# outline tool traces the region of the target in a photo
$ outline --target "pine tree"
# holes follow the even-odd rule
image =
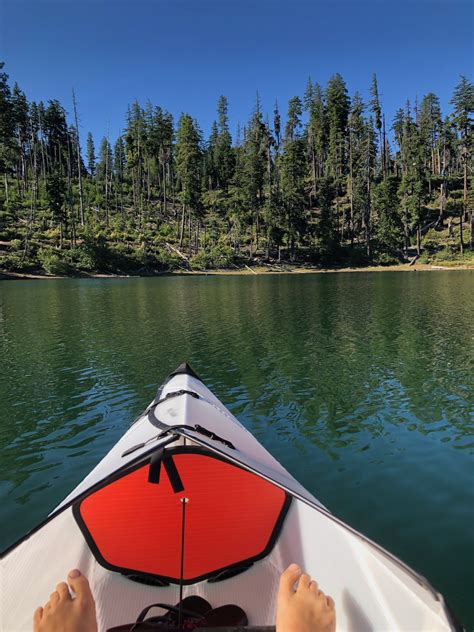
[[[92,134],[89,132],[87,136],[86,145],[87,164],[89,173],[93,177],[95,177],[96,165],[96,161],[95,148]]]
[[[273,114],[273,125],[275,137],[276,151],[278,153],[281,141],[281,118],[278,106],[278,102],[275,103]]]
[[[326,156],[327,136],[327,123],[322,90],[319,84],[315,83],[313,87],[309,82],[306,93],[305,107],[309,114],[309,120],[306,129],[306,133],[308,157],[311,165],[310,169],[312,184],[311,194],[310,199],[314,199],[317,193],[317,185],[318,179],[322,178],[324,171],[324,165]]]
[[[372,76],[372,81],[370,89],[370,94],[371,98],[370,103],[370,108],[374,116],[375,127],[378,133],[379,139],[380,163],[380,172],[385,176],[385,157],[384,152],[385,142],[382,136],[382,111],[379,97],[377,76],[374,72]]]
[[[420,157],[423,163],[423,168],[426,176],[431,183],[431,176],[439,175],[440,169],[439,137],[441,129],[441,111],[439,99],[434,93],[429,93],[422,98],[420,110],[419,125],[420,141],[421,145],[420,150]]]
[[[275,130],[271,130],[269,121],[265,125],[264,141],[266,158],[266,165],[264,181],[264,199],[262,211],[262,217],[266,227],[266,237],[267,241],[266,250],[266,258],[269,260],[273,244],[278,247],[278,261],[281,257],[281,250],[283,234],[284,216],[284,208],[282,200],[281,191],[280,173],[279,168],[280,156],[277,145]],[[277,129],[279,122],[277,118]]]
[[[119,136],[116,141],[114,146],[113,167],[113,171],[115,182],[116,199],[117,205],[120,205],[120,211],[123,215],[124,210],[123,201],[123,187],[125,172],[125,148],[122,136]]]
[[[8,189],[6,173],[8,164],[10,157],[10,150],[13,142],[14,132],[14,126],[11,99],[11,91],[8,82],[8,75],[3,71],[4,63],[0,61],[0,169],[5,175],[5,193],[6,201],[8,201]]]
[[[232,175],[234,162],[234,158],[232,150],[232,139],[228,125],[228,105],[226,97],[220,96],[217,109],[218,117],[218,125],[217,123],[218,132],[215,156],[215,166],[217,174],[218,186],[225,191],[227,191]]]
[[[176,137],[176,163],[177,175],[180,187],[180,200],[182,204],[182,215],[180,235],[180,247],[182,247],[184,238],[185,220],[186,212],[188,212],[189,240],[188,247],[191,255],[192,243],[191,235],[192,231],[192,216],[198,214],[200,210],[201,180],[201,135],[196,123],[190,115],[184,113],[179,119]]]
[[[137,218],[137,225],[139,230],[142,229],[144,217],[144,201],[143,197],[144,185],[145,161],[145,154],[147,142],[146,134],[147,128],[145,117],[145,112],[136,100],[128,109],[127,114],[127,124],[124,137],[126,158],[127,174],[131,181],[132,189],[132,205]]]
[[[79,130],[76,99],[74,89],[72,95],[74,114],[75,125],[74,130],[75,148],[77,163],[77,167],[79,191],[79,212],[81,225],[84,226],[85,219],[84,214],[84,201],[82,179],[82,170],[83,165],[82,161],[80,145]]]
[[[317,200],[320,210],[320,216],[317,231],[317,249],[319,256],[323,262],[328,262],[336,249],[336,233],[333,215],[333,201],[335,193],[332,178],[326,174],[320,181]]]
[[[304,142],[300,132],[301,124],[302,104],[298,96],[289,100],[283,150],[280,160],[281,188],[281,195],[286,217],[286,228],[292,261],[295,255],[295,246],[297,238],[305,233],[306,228],[305,205],[305,178],[306,168]]]
[[[350,107],[350,102],[345,83],[341,75],[336,74],[329,81],[326,91],[327,113],[329,132],[329,140],[328,163],[329,171],[336,183],[336,192],[338,195],[342,176],[344,175],[346,161],[345,160],[346,155],[345,138]]]
[[[205,155],[204,175],[205,179],[205,185],[210,191],[216,189],[218,186],[218,148],[217,150],[219,133],[218,131],[217,122],[213,121],[209,138],[207,144]]]
[[[241,133],[240,126],[237,127],[236,143],[234,148],[235,166],[230,188],[229,192],[228,209],[229,207],[228,220],[230,224],[230,233],[234,254],[238,252],[240,248],[246,217],[248,211],[245,184],[246,173],[245,172],[245,166],[246,159],[243,144],[241,140]],[[244,127],[243,134],[244,140],[246,136],[246,131]]]
[[[65,184],[58,165],[48,176],[46,187],[47,201],[51,214],[52,220],[58,224],[60,235],[60,240],[59,247],[62,248],[65,229],[66,216],[64,207],[65,199]]]
[[[367,205],[366,196],[366,166],[364,160],[367,149],[366,145],[367,141],[367,125],[364,119],[364,105],[360,93],[356,92],[352,101],[351,110],[348,121],[348,151],[349,171],[347,184],[350,205],[349,226],[349,232],[352,246],[354,242],[355,233],[359,232],[364,220]]]
[[[373,119],[369,118],[365,125],[363,144],[362,160],[364,176],[360,183],[357,193],[363,213],[362,225],[365,235],[366,252],[368,257],[372,257],[372,185],[375,179],[376,157],[376,146],[375,133]]]
[[[18,185],[19,191],[21,189],[22,194],[25,194],[28,185],[27,178],[27,155],[29,150],[30,134],[30,126],[29,105],[27,101],[26,96],[20,89],[17,83],[15,82],[11,98],[11,104],[14,128],[15,141],[16,171]]]
[[[265,142],[265,126],[262,119],[262,115],[258,93],[253,114],[246,131],[243,150],[244,156],[244,178],[243,183],[246,206],[250,213],[251,235],[251,240],[249,252],[249,256],[252,258],[254,247],[257,251],[259,244],[260,222],[260,213],[264,202],[263,193],[266,161]]]
[[[59,168],[62,175],[64,175],[67,150],[68,134],[68,129],[65,110],[57,100],[50,100],[44,114],[44,130],[46,141],[46,152],[51,169]]]
[[[474,107],[474,84],[468,80],[465,76],[461,76],[459,83],[455,88],[451,102],[454,107],[454,113],[453,120],[459,135],[459,147],[462,165],[463,165],[463,211],[461,215],[460,226],[460,250],[462,254],[464,248],[462,228],[463,216],[467,215],[468,201],[468,166],[470,162],[472,150],[472,134]],[[473,210],[471,210],[471,248],[474,248],[474,221]]]
[[[340,238],[339,217],[339,197],[342,192],[342,182],[345,175],[347,162],[346,157],[346,135],[350,103],[345,83],[340,74],[336,74],[329,80],[326,91],[326,95],[328,127],[328,145],[327,168],[329,175],[333,177],[336,203],[336,228],[338,236]]]
[[[374,185],[372,194],[373,222],[373,234],[379,248],[385,251],[390,251],[396,254],[397,250],[403,246],[403,227],[399,213],[398,182],[396,177],[389,176],[379,183]]]
[[[101,195],[99,199],[99,203],[105,210],[105,219],[107,226],[109,223],[109,201],[111,190],[111,186],[113,171],[113,164],[112,149],[109,141],[105,136],[101,142],[99,154],[99,160],[97,164],[96,174],[96,178]]]

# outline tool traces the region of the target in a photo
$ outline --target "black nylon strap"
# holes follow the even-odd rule
[[[162,462],[165,469],[173,489],[174,493],[178,493],[184,491],[184,485],[177,469],[172,456],[167,454],[164,449],[160,449],[151,457],[148,473],[148,482],[154,484],[159,484],[160,481],[161,467]]]
[[[148,482],[158,484],[160,481],[161,463],[163,459],[164,450],[160,449],[153,455],[150,461],[149,469],[148,474]]]
[[[174,493],[178,493],[184,491],[184,486],[181,478],[174,462],[172,456],[165,456],[163,460],[163,464],[167,473],[174,492]]]

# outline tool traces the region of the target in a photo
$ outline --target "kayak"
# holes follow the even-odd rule
[[[150,404],[102,460],[44,521],[0,555],[2,592],[0,619],[2,631],[31,630],[33,610],[47,601],[52,590],[72,568],[79,568],[89,579],[96,603],[98,628],[102,631],[135,622],[141,612],[153,604],[178,604],[190,597],[201,597],[215,609],[230,603],[245,611],[249,630],[274,625],[276,593],[281,572],[293,561],[310,574],[336,603],[337,630],[358,631],[381,630],[440,631],[461,629],[441,594],[407,565],[339,519],[298,482],[219,401],[186,363],[167,377]]]

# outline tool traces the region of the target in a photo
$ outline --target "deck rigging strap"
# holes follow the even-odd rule
[[[163,464],[173,489],[174,493],[178,493],[184,491],[184,486],[172,456],[167,453],[164,448],[161,448],[151,457],[148,474],[148,482],[150,483],[159,484],[160,480],[161,464]]]

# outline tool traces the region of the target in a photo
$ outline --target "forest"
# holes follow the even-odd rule
[[[17,83],[12,83],[0,63],[0,270],[65,275],[98,273],[153,274],[170,271],[287,264],[326,267],[384,265],[417,260],[421,262],[474,262],[473,122],[474,84],[461,75],[452,95],[450,113],[442,113],[438,96],[430,92],[418,101],[401,103],[392,121],[386,120],[376,74],[368,78],[366,101],[359,91],[350,96],[343,77],[337,73],[323,86],[309,80],[301,95],[292,97],[282,114],[276,102],[271,114],[263,113],[258,93],[248,121],[231,137],[227,97],[220,96],[210,135],[205,139],[198,121],[186,112],[177,119],[157,104],[133,102],[127,110],[122,134],[117,138],[94,138],[81,132],[79,98],[72,90],[68,110],[56,99],[31,103]]]

